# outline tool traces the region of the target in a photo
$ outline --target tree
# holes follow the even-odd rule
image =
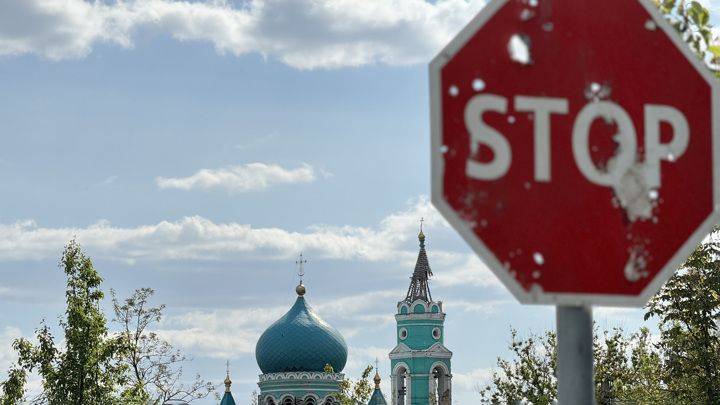
[[[42,378],[43,394],[34,400],[35,403],[46,403],[52,405],[95,405],[120,403],[116,394],[117,388],[124,383],[124,366],[115,360],[124,348],[118,338],[109,335],[105,318],[100,309],[100,303],[103,298],[103,292],[99,289],[102,279],[77,242],[72,240],[65,247],[60,264],[67,277],[65,318],[59,322],[64,338],[63,346],[57,345],[49,327],[44,324],[36,331],[36,344],[24,339],[15,340],[14,346],[19,356],[19,364],[27,373],[36,369]],[[21,389],[25,379],[16,374],[14,379],[11,371],[11,379],[4,384],[5,389],[11,382],[14,393]]]
[[[154,294],[152,288],[142,288],[134,291],[132,295],[123,301],[118,300],[115,292],[111,290],[114,313],[114,321],[119,325],[121,342],[125,348],[121,357],[122,362],[127,366],[129,386],[123,393],[123,398],[136,398],[145,402],[162,403],[170,399],[183,400],[189,402],[206,397],[214,391],[213,384],[205,381],[197,374],[190,384],[182,383],[183,369],[181,365],[189,359],[168,342],[162,339],[152,330],[153,326],[161,321],[165,305],[152,306],[149,301]]]
[[[629,341],[624,337],[621,328],[616,328],[610,331],[604,331],[602,342],[600,340],[600,336],[595,330],[594,337],[593,351],[594,363],[594,379],[597,405],[607,405],[614,404],[617,399],[621,396],[623,391],[628,383],[629,369],[628,360],[626,354],[628,351]]]
[[[20,403],[24,397],[25,391],[24,387],[26,382],[26,372],[21,368],[15,366],[9,371],[7,380],[2,383],[2,396],[0,396],[0,405],[15,405]]]
[[[352,381],[346,378],[340,383],[340,391],[338,394],[338,401],[343,405],[348,405],[365,404],[369,400],[373,390],[369,381],[369,376],[373,369],[369,364],[364,370],[359,380],[353,383]],[[327,371],[329,366],[326,366],[326,372],[333,372],[331,371]],[[332,371],[332,366],[328,369]]]
[[[672,403],[665,384],[666,379],[660,351],[650,340],[649,328],[643,327],[631,337],[630,352],[630,360],[631,364],[628,379],[631,383],[624,386],[619,397],[629,403],[667,404]]]
[[[537,405],[548,405],[553,403],[557,396],[557,382],[555,376],[556,360],[556,335],[552,332],[547,332],[542,335],[530,334],[527,338],[519,339],[517,331],[511,328],[511,340],[508,347],[514,356],[513,360],[497,359],[497,365],[499,369],[493,372],[490,384],[484,387],[477,387],[483,402],[513,404],[525,400]]]
[[[720,316],[720,246],[717,241],[718,229],[709,236],[708,240],[699,246],[676,274],[666,283],[658,294],[652,298],[647,307],[646,320],[652,317],[658,317],[661,340],[660,344],[664,354],[668,388],[672,397],[679,401],[702,404],[720,404],[720,339],[717,322]]]
[[[613,405],[623,403],[666,403],[668,397],[662,382],[660,353],[649,341],[649,331],[645,328],[627,337],[619,327],[601,334],[596,331],[594,339],[595,388],[598,405]],[[546,332],[541,335],[533,334],[521,339],[515,330],[511,330],[511,341],[509,348],[513,355],[510,360],[498,358],[497,362],[498,370],[494,370],[489,385],[477,388],[483,403],[502,404],[531,403],[535,405],[555,404],[557,400],[556,359],[556,339],[554,333]]]
[[[182,381],[182,364],[188,360],[184,355],[158,336],[152,329],[162,318],[163,305],[155,307],[148,303],[155,291],[148,288],[139,289],[121,303],[112,291],[114,321],[120,325],[120,333],[108,332],[106,319],[100,308],[100,303],[104,297],[101,287],[102,279],[79,245],[73,239],[65,248],[60,264],[67,277],[66,300],[67,307],[64,318],[60,323],[64,338],[62,344],[58,344],[49,327],[43,323],[36,332],[36,344],[26,339],[18,339],[13,343],[18,355],[18,365],[8,373],[8,379],[2,383],[2,395],[0,405],[18,404],[23,398],[26,373],[36,371],[42,377],[43,393],[30,401],[36,404],[60,405],[133,404],[162,403],[169,399],[180,399],[190,402],[195,399],[204,398],[214,391],[212,384],[203,380],[198,376],[189,384]]]
[[[641,328],[639,332],[626,336],[621,328],[615,328],[609,331],[604,331],[602,341],[599,333],[595,332],[594,345],[594,376],[596,400],[598,405],[612,405],[622,403],[666,403],[668,399],[667,391],[664,385],[661,357],[659,351],[650,341],[648,328]]]

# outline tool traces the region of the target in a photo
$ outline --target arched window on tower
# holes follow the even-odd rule
[[[392,401],[399,405],[409,405],[410,403],[407,397],[408,392],[409,380],[408,371],[403,365],[397,368],[394,378],[395,380],[395,392],[393,393],[396,401]]]
[[[332,397],[327,397],[325,400],[323,405],[334,405],[335,403],[334,398]]]
[[[307,397],[306,397],[304,401],[304,405],[316,405],[316,401],[314,397],[309,396]]]
[[[282,405],[295,405],[295,402],[293,397],[289,397],[289,396],[282,400]]]
[[[450,376],[446,369],[439,364],[432,369],[431,390],[430,394],[433,401],[431,403],[439,405],[451,405],[451,395]]]
[[[266,397],[265,404],[266,405],[275,405],[275,401],[270,397]]]

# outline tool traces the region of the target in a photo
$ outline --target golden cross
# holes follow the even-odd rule
[[[305,274],[304,270],[304,266],[307,262],[307,259],[304,258],[302,253],[300,253],[299,256],[298,260],[295,262],[298,267],[298,275],[300,278],[301,283],[303,278]]]

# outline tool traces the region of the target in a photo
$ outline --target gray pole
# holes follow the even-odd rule
[[[560,405],[595,405],[593,375],[593,334],[592,307],[568,306],[557,306],[557,357],[558,399]]]

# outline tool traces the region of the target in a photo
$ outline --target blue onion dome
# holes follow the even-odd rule
[[[304,298],[305,288],[301,283],[296,289],[298,297],[291,309],[282,317],[265,330],[258,340],[255,352],[258,365],[263,374],[282,372],[294,372],[298,371],[323,372],[327,363],[331,366],[335,372],[341,372],[346,364],[348,352],[346,342],[339,332],[319,317],[306,302]]]

